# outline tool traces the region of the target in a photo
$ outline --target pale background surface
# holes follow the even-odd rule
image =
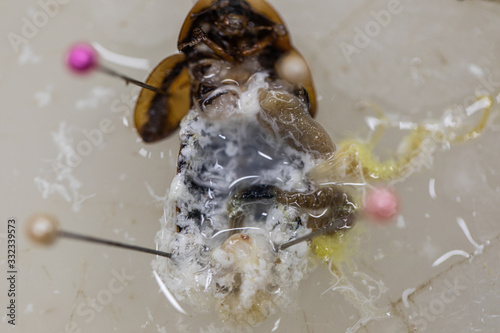
[[[152,247],[163,207],[154,201],[145,184],[162,197],[174,173],[178,144],[177,136],[151,147],[139,143],[132,127],[124,125],[124,119],[130,123],[132,108],[126,101],[138,91],[117,80],[98,74],[79,80],[65,71],[61,60],[68,46],[76,41],[94,41],[118,54],[147,59],[150,68],[175,50],[180,27],[193,2],[188,0],[100,0],[70,1],[28,38],[29,44],[16,53],[6,37],[10,31],[22,36],[23,20],[42,10],[36,0],[0,2],[0,102],[1,192],[0,208],[3,234],[8,216],[17,218],[19,232],[26,217],[41,210],[56,214],[66,229]],[[376,23],[370,12],[384,10],[394,1],[382,0],[323,1],[273,0],[273,4],[285,20],[295,44],[309,62],[320,98],[318,118],[336,141],[349,136],[365,137],[369,131],[363,119],[368,115],[357,108],[359,101],[373,101],[391,115],[412,121],[441,118],[446,108],[462,104],[478,90],[497,95],[500,88],[500,2],[478,0],[400,1],[400,12],[348,61],[339,47],[340,43],[354,44],[355,31]],[[432,165],[395,186],[404,202],[399,223],[382,229],[366,226],[355,268],[374,281],[353,273],[353,280],[364,295],[369,295],[363,281],[372,286],[382,282],[385,290],[376,303],[392,315],[387,319],[371,322],[358,332],[408,332],[414,324],[419,332],[500,332],[499,238],[500,234],[499,122],[497,117],[478,140],[435,153]],[[21,234],[18,239],[19,280],[18,287],[17,332],[77,332],[66,324],[72,321],[84,332],[220,332],[224,326],[213,315],[185,317],[176,312],[160,293],[153,278],[148,255],[65,241],[48,250],[32,246]],[[361,312],[347,302],[339,291],[324,292],[333,282],[326,267],[319,267],[311,277],[303,282],[298,309],[272,317],[255,332],[344,332],[361,320]],[[95,130],[106,117],[115,128],[72,170],[70,178],[59,180],[51,165],[60,150],[51,136],[65,123],[74,146],[85,139],[81,130]],[[124,271],[135,278],[92,318],[75,312],[79,305],[87,310],[86,299],[102,295],[115,271]],[[458,255],[433,268],[432,263],[446,252],[456,249],[472,253],[476,250],[457,223],[457,217],[465,221],[475,242],[486,247],[470,261]],[[394,148],[402,133],[393,129],[381,143],[381,153]],[[136,78],[144,78],[149,71],[112,66]],[[68,201],[57,191],[43,198],[45,185],[67,191]],[[7,286],[1,272],[0,303],[4,310]],[[5,240],[0,238],[0,266],[5,272]],[[406,308],[401,299],[408,288],[416,288]],[[7,323],[2,309],[0,327],[6,332]],[[434,181],[435,195],[428,188]],[[77,200],[89,196],[80,206]]]

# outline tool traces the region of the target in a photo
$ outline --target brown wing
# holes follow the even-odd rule
[[[134,117],[135,125],[141,138],[147,143],[158,141],[172,134],[179,126],[182,119],[187,113],[190,107],[190,82],[187,67],[187,60],[185,54],[175,54],[165,59],[155,68],[147,79],[146,83],[155,87],[159,87],[166,94],[162,94],[145,89],[141,91],[136,105]]]

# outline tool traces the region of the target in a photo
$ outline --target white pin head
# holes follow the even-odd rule
[[[307,80],[310,74],[310,72],[306,62],[302,56],[298,52],[294,51],[289,51],[286,55],[282,56],[277,65],[277,68],[279,75],[289,82],[293,84],[300,84]]]
[[[42,245],[50,245],[57,239],[58,233],[58,229],[59,225],[58,221],[54,216],[47,214],[38,214],[28,218],[26,226],[26,231],[30,239],[35,242]]]

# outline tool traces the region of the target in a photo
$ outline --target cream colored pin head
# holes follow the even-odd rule
[[[30,239],[38,244],[43,245],[50,245],[57,239],[59,222],[54,216],[47,214],[38,214],[33,216],[32,216],[27,220],[26,227],[26,232]]]
[[[301,84],[309,78],[310,72],[306,62],[300,54],[294,50],[292,50],[286,54],[281,57],[277,65],[277,70],[280,76],[289,82],[295,84]]]

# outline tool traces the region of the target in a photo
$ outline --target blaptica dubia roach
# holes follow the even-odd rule
[[[202,0],[194,6],[183,25],[178,42],[179,53],[165,59],[152,73],[145,83],[160,88],[160,93],[144,89],[138,99],[135,115],[135,125],[144,141],[153,142],[168,136],[180,126],[181,147],[178,159],[178,169],[170,190],[166,220],[157,238],[160,249],[172,254],[171,260],[163,258],[154,260],[154,266],[167,288],[176,296],[201,312],[215,307],[223,320],[258,324],[279,308],[289,304],[300,282],[308,271],[310,249],[306,241],[316,236],[352,227],[355,220],[356,207],[344,188],[333,185],[321,186],[307,175],[318,163],[334,156],[335,146],[327,133],[313,118],[316,111],[316,99],[310,71],[301,55],[292,45],[285,25],[274,9],[266,1]]]
[[[427,137],[451,143],[450,136],[419,126],[405,139],[408,147],[398,160],[381,163],[371,156],[371,150],[355,141],[346,141],[337,148],[326,132],[313,118],[316,112],[316,98],[310,71],[304,59],[292,45],[285,25],[274,9],[265,0],[200,0],[194,6],[183,24],[178,41],[179,53],[164,59],[143,83],[117,73],[97,63],[95,50],[85,44],[75,45],[68,57],[68,63],[73,70],[82,72],[95,68],[143,87],[137,102],[134,118],[137,130],[143,141],[150,143],[166,138],[180,128],[181,147],[179,151],[177,173],[170,188],[163,221],[156,238],[158,251],[71,233],[56,228],[51,217],[37,216],[32,219],[31,235],[44,243],[51,243],[58,235],[128,248],[156,254],[153,265],[158,283],[182,303],[173,302],[178,309],[185,307],[190,311],[210,311],[215,308],[223,321],[258,325],[274,312],[285,309],[295,297],[299,284],[311,269],[311,255],[330,260],[341,235],[355,224],[358,210],[353,190],[347,183],[362,185],[371,180],[403,179],[409,175],[408,170],[421,155]],[[489,114],[490,103],[485,109],[481,123],[464,135],[452,137],[454,141],[464,141],[480,133]]]

